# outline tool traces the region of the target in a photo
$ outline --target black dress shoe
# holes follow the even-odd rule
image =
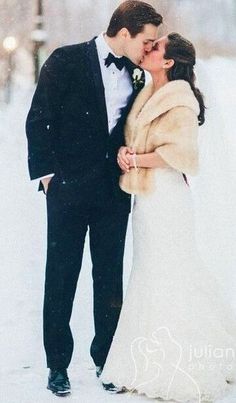
[[[103,366],[96,366],[96,374],[97,378],[100,378],[101,375],[103,370]]]
[[[55,395],[60,396],[66,396],[70,394],[71,388],[69,380],[66,369],[60,369],[58,370],[50,370],[48,380],[48,384],[47,389],[51,390]]]
[[[112,383],[106,384],[102,383],[104,389],[110,393],[115,394],[119,394],[128,392],[126,391],[128,390],[124,387],[120,387],[116,386]]]

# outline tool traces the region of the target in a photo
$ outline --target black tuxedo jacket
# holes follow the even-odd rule
[[[116,161],[117,152],[120,146],[124,144],[124,124],[128,113],[136,96],[144,84],[140,85],[138,89],[133,88],[133,92],[127,106],[122,110],[121,118],[109,136],[103,81],[94,37],[92,41],[80,44],[60,48],[55,50],[43,66],[26,123],[26,130],[28,141],[28,158],[29,170],[31,179],[35,179],[53,172],[64,183],[70,182],[82,187],[94,186],[95,181],[102,175],[109,175],[113,186],[114,195],[124,201],[129,202],[129,196],[120,190],[118,183],[120,174],[120,170]],[[131,77],[136,66],[127,59],[127,68]]]

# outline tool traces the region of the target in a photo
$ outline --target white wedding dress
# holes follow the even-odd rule
[[[126,387],[131,392],[143,393],[149,397],[183,402],[192,401],[196,402],[213,401],[230,391],[236,377],[236,340],[235,317],[220,295],[216,281],[204,266],[198,254],[195,238],[193,204],[190,190],[181,173],[171,168],[155,170],[155,192],[149,195],[135,197],[133,213],[133,266],[119,322],[102,375],[102,382]]]

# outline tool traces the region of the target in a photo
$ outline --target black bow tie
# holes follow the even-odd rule
[[[114,56],[113,54],[109,53],[107,57],[106,59],[105,57],[105,66],[108,67],[113,63],[115,64],[117,68],[121,71],[125,66],[126,58],[124,56],[119,58]]]

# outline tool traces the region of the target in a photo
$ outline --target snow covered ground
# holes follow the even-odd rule
[[[24,86],[24,90],[18,83],[12,102],[8,107],[0,104],[0,188],[1,192],[0,207],[0,240],[1,262],[0,273],[1,277],[0,288],[1,301],[0,308],[0,403],[51,403],[59,399],[45,389],[47,375],[42,340],[42,309],[46,240],[46,212],[44,195],[37,192],[37,183],[29,181],[26,156],[26,141],[24,131],[24,123],[32,94],[32,88]],[[236,183],[235,179],[236,167],[236,86],[234,78],[236,70],[236,60],[216,59],[201,61],[198,67],[199,84],[206,95],[206,101],[208,108],[208,122],[201,132],[200,138],[202,166],[199,176],[191,181],[196,208],[197,232],[199,247],[203,258],[207,265],[221,281],[222,291],[236,311],[236,247]],[[74,305],[72,321],[75,343],[75,348],[72,362],[69,371],[73,392],[67,401],[90,403],[100,402],[109,403],[142,403],[150,401],[144,397],[131,395],[110,395],[103,390],[95,376],[94,367],[89,355],[89,347],[93,334],[91,265],[88,244],[86,244],[83,266]],[[125,256],[125,284],[127,284],[132,254],[132,234],[129,226]],[[236,392],[221,402],[236,403]]]

